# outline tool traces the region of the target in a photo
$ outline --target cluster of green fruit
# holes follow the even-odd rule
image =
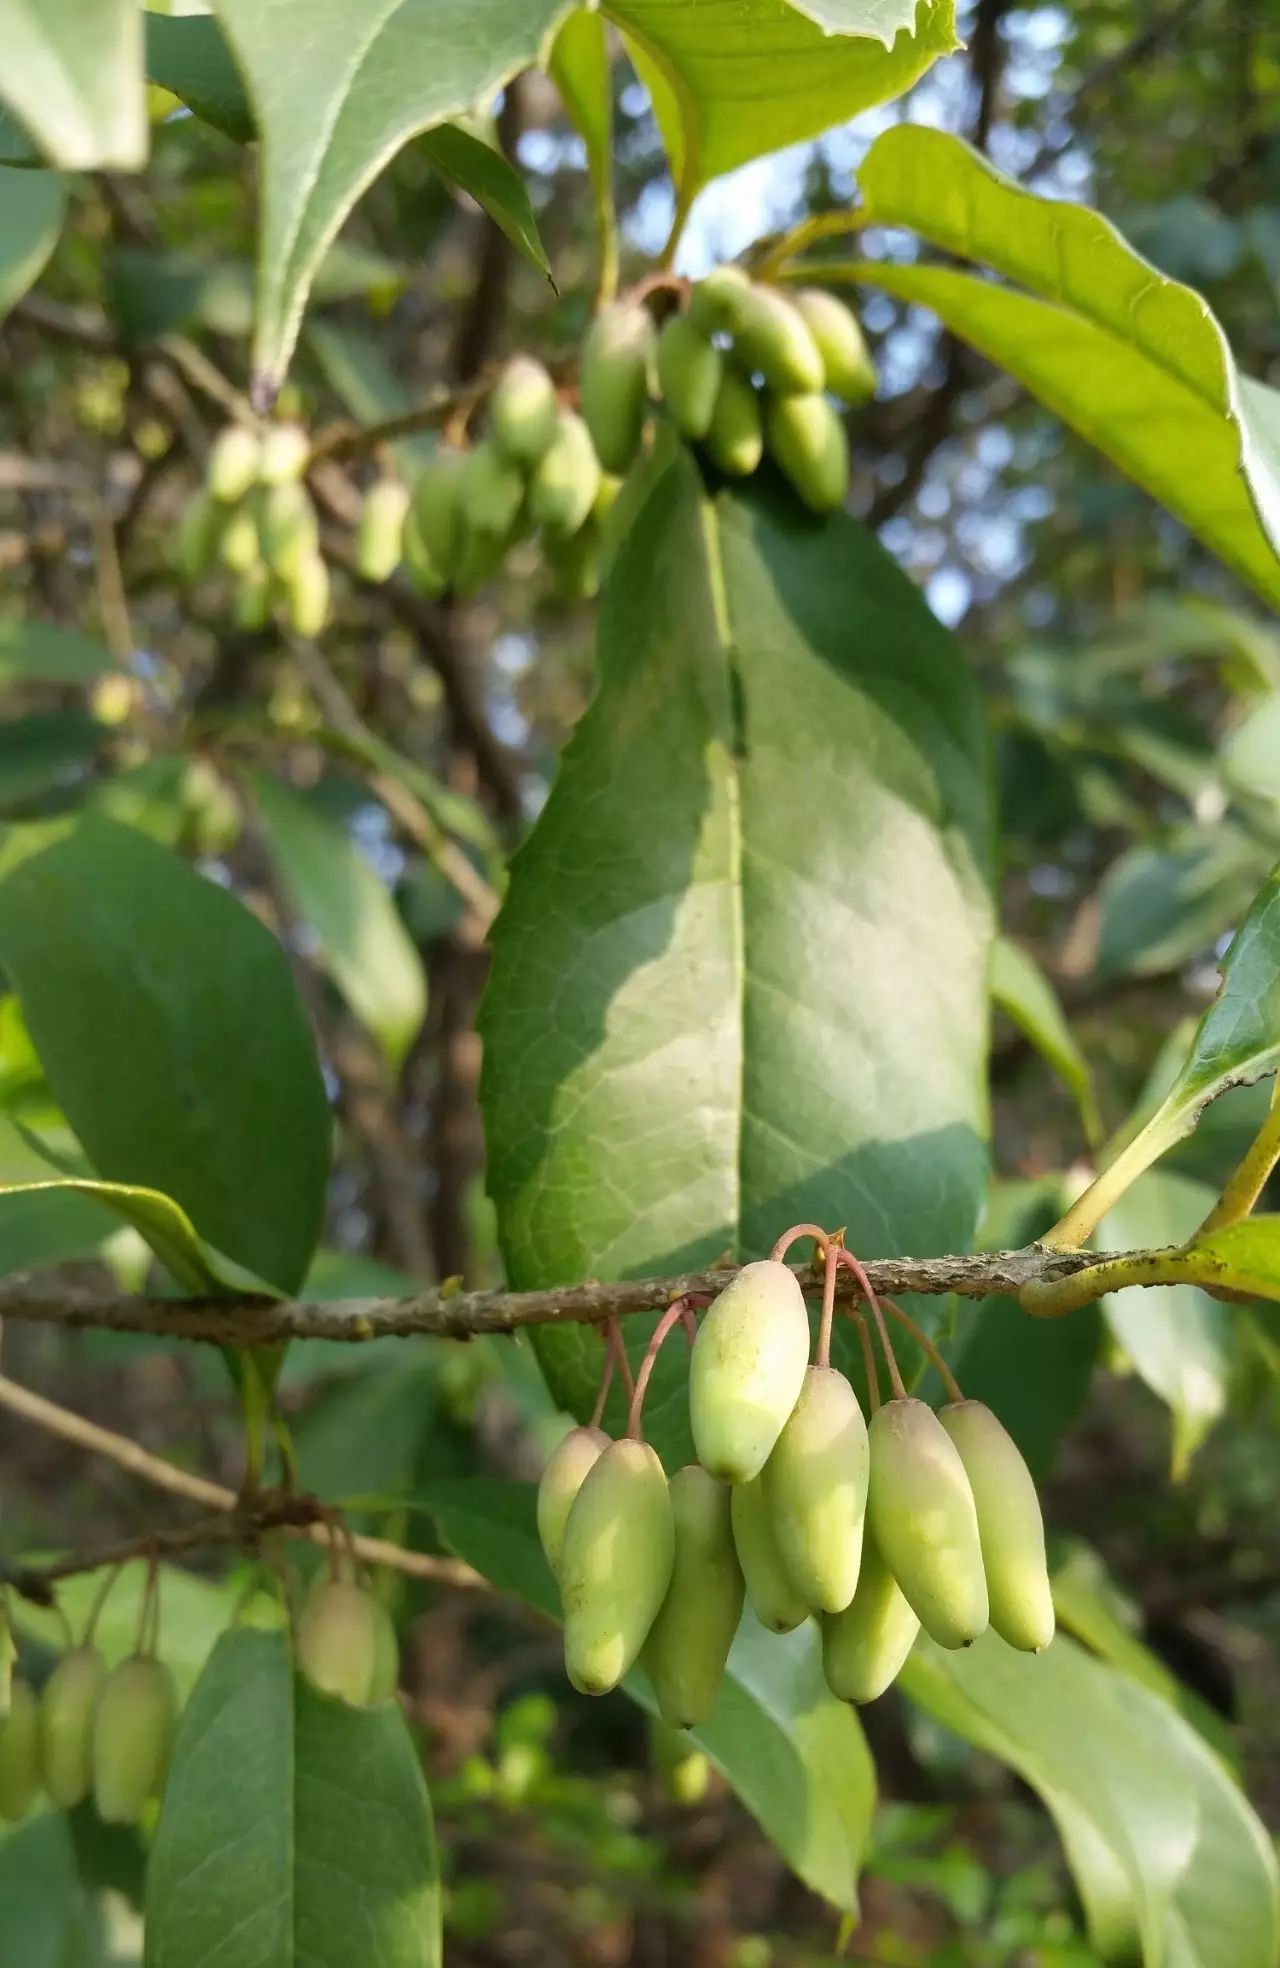
[[[383,1604],[355,1578],[353,1570],[336,1565],[316,1581],[297,1620],[293,1639],[297,1664],[315,1688],[355,1706],[367,1706],[389,1700],[396,1694],[399,1678],[398,1646],[393,1621]]]
[[[660,398],[680,435],[700,444],[719,471],[737,477],[754,474],[767,449],[803,501],[819,513],[843,505],[849,484],[849,455],[844,426],[832,398],[859,405],[875,393],[876,375],[855,316],[837,298],[821,289],[799,289],[792,296],[753,280],[741,267],[727,264],[716,268],[690,291],[687,308],[669,315],[656,335],[649,311],[638,301],[622,299],[600,311],[585,342],[581,371],[581,408],[597,452],[608,470],[628,470],[641,444],[650,393]]]
[[[65,1653],[38,1694],[29,1681],[14,1676],[9,1687],[7,1711],[0,1720],[0,1817],[13,1823],[24,1818],[42,1791],[57,1808],[72,1809],[91,1796],[100,1819],[109,1824],[135,1824],[164,1784],[178,1712],[177,1689],[170,1669],[152,1654],[139,1650],[109,1670],[96,1646],[87,1641]]]
[[[825,1676],[837,1697],[858,1702],[875,1700],[895,1679],[921,1627],[944,1648],[965,1647],[991,1626],[1012,1646],[1039,1652],[1053,1637],[1054,1619],[1039,1502],[1023,1458],[997,1418],[981,1403],[959,1400],[936,1413],[920,1400],[899,1396],[874,1409],[869,1429],[849,1380],[828,1365],[809,1365],[810,1331],[804,1297],[790,1267],[770,1259],[741,1269],[708,1309],[693,1344],[689,1414],[698,1459],[668,1480],[656,1453],[639,1439],[610,1440],[597,1428],[575,1428],[550,1458],[538,1494],[539,1535],[562,1594],[566,1669],[575,1688],[596,1695],[614,1687],[638,1659],[648,1674],[664,1721],[685,1729],[709,1719],[745,1597],[765,1628],[786,1633],[812,1613],[820,1618]]]
[[[244,629],[264,628],[273,615],[300,636],[318,635],[330,615],[329,571],[320,551],[318,515],[303,480],[311,450],[306,434],[298,425],[280,422],[260,432],[242,423],[225,426],[210,448],[204,485],[189,503],[178,526],[173,558],[187,581],[198,581],[221,566],[235,586],[235,620]]]

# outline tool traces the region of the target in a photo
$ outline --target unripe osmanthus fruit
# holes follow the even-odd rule
[[[584,343],[580,376],[580,406],[601,464],[611,472],[626,473],[640,446],[648,395],[648,370],[653,344],[653,323],[647,311],[637,302],[622,301],[609,304],[596,315]]]
[[[841,1699],[863,1704],[878,1698],[893,1682],[910,1652],[921,1624],[883,1559],[872,1537],[866,1538],[857,1588],[851,1603],[840,1613],[824,1615],[821,1622],[824,1674],[831,1692]]]
[[[178,1708],[177,1689],[169,1667],[153,1657],[135,1654],[117,1665],[105,1679],[95,1708],[92,1750],[93,1791],[96,1810],[104,1823],[135,1824],[149,1800],[161,1790],[168,1767]]]
[[[786,1633],[801,1625],[809,1610],[783,1566],[762,1476],[732,1487],[731,1518],[735,1546],[745,1583],[746,1593],[756,1617],[768,1631]]]
[[[215,500],[227,504],[237,504],[257,480],[261,456],[261,442],[256,432],[246,425],[228,425],[220,431],[210,447],[206,469],[206,483],[209,493]]]
[[[539,361],[526,355],[516,355],[506,365],[489,398],[488,410],[491,438],[504,457],[527,472],[537,463],[555,436],[558,410],[555,388],[550,375]]]
[[[805,1377],[810,1341],[808,1317],[799,1284],[786,1264],[765,1260],[746,1264],[717,1297],[701,1321],[692,1353],[689,1384],[690,1420],[699,1461],[710,1474],[735,1483],[747,1482],[762,1470],[799,1395]]]
[[[297,481],[287,481],[262,488],[253,503],[262,556],[270,570],[285,582],[292,580],[305,562],[317,556],[319,549],[319,523],[315,508],[305,485]]]
[[[279,423],[270,426],[263,432],[257,470],[258,481],[265,486],[278,485],[299,480],[304,475],[310,452],[310,445],[305,431],[297,424]]]
[[[725,263],[711,270],[692,290],[688,312],[690,323],[704,336],[731,330],[744,292],[752,285],[745,269],[732,263]]]
[[[671,315],[658,335],[656,358],[659,387],[674,424],[683,436],[697,440],[704,438],[710,426],[724,366],[724,355],[698,330],[687,315]]]
[[[798,1593],[813,1611],[836,1613],[849,1605],[858,1582],[868,1487],[869,1453],[867,1429],[858,1401],[846,1377],[830,1367],[809,1366],[798,1399],[764,1468],[762,1478],[781,1560]]]
[[[495,538],[504,537],[517,520],[524,497],[524,481],[519,471],[488,440],[483,440],[470,451],[462,478],[460,496],[468,534]]]
[[[400,479],[382,475],[369,488],[364,497],[355,536],[355,558],[357,571],[364,580],[379,583],[388,580],[402,559],[404,523],[409,503],[409,490]]]
[[[274,586],[268,568],[260,564],[238,578],[233,599],[233,620],[237,628],[251,632],[256,632],[266,627],[271,615]]]
[[[463,543],[464,525],[461,504],[461,489],[469,454],[454,444],[440,442],[424,465],[414,486],[412,511],[425,549],[446,585],[451,581]]]
[[[579,602],[592,599],[599,592],[602,566],[602,544],[600,527],[590,518],[575,534],[566,539],[546,536],[543,543],[545,558],[553,576],[556,593],[564,602]]]
[[[433,598],[443,593],[447,585],[444,575],[425,543],[417,507],[413,504],[405,515],[401,537],[401,545],[405,571],[412,585],[420,592]]]
[[[325,1576],[314,1587],[298,1619],[295,1636],[295,1652],[299,1668],[316,1689],[361,1707],[370,1700],[378,1665],[378,1624],[374,1600],[362,1587],[351,1580]]]
[[[261,564],[263,559],[255,504],[251,499],[229,511],[221,530],[218,548],[219,558],[229,572],[239,575],[247,574]]]
[[[375,1629],[374,1666],[367,1700],[371,1705],[391,1700],[398,1691],[400,1666],[399,1645],[394,1622],[388,1610],[381,1600],[369,1593]]]
[[[669,1587],[642,1651],[641,1660],[653,1686],[662,1719],[675,1728],[692,1728],[708,1720],[714,1710],[727,1656],[741,1616],[745,1585],[732,1534],[730,1487],[708,1475],[698,1464],[689,1464],[671,1478],[670,1493],[675,1537],[673,1566]]]
[[[0,1819],[17,1823],[27,1814],[40,1789],[39,1720],[39,1699],[25,1680],[15,1676],[11,1684],[8,1712],[0,1724]]]
[[[686,1806],[697,1805],[706,1796],[710,1779],[710,1764],[705,1752],[697,1748],[680,1732],[659,1719],[650,1717],[649,1734],[653,1770],[659,1784],[672,1802]]]
[[[820,288],[801,288],[792,292],[791,298],[808,325],[822,356],[825,373],[825,388],[847,404],[856,405],[870,400],[877,386],[877,374],[855,315],[840,299]]]
[[[174,542],[173,555],[177,569],[187,581],[194,582],[203,578],[219,561],[223,531],[228,519],[228,508],[215,499],[205,488],[200,488],[189,501],[178,523]]]
[[[561,1551],[559,1575],[564,1613],[564,1651],[568,1678],[581,1693],[602,1694],[616,1686],[639,1655],[670,1584],[674,1553],[674,1527],[668,1482],[657,1455],[645,1444],[627,1439],[612,1443],[587,1473],[570,1511]]]
[[[750,283],[734,300],[730,314],[735,356],[743,367],[761,375],[768,386],[781,392],[813,392],[822,390],[826,371],[817,344],[804,318],[786,296],[772,288]]]
[[[44,1784],[51,1800],[58,1808],[71,1809],[89,1794],[92,1778],[91,1760],[94,1712],[108,1670],[96,1647],[86,1644],[72,1649],[59,1662],[42,1690],[40,1705],[40,1753]]]
[[[319,635],[329,619],[331,590],[327,564],[317,551],[299,557],[281,582],[280,593],[283,612],[288,624],[299,637],[311,639]]]
[[[1028,1651],[1041,1651],[1050,1644],[1055,1630],[1055,1615],[1045,1552],[1043,1520],[1033,1479],[1015,1443],[993,1412],[979,1401],[961,1401],[941,1408],[938,1417],[963,1461],[975,1502],[993,1627],[1009,1645]]]
[[[709,455],[720,470],[729,476],[748,476],[757,469],[763,452],[763,430],[758,394],[748,379],[726,365],[721,380],[711,421],[705,441]]]
[[[764,415],[765,438],[770,452],[803,501],[814,511],[823,513],[843,505],[849,487],[849,457],[846,433],[838,413],[825,396],[816,393],[768,397]]]
[[[602,1429],[595,1427],[578,1427],[570,1430],[553,1451],[543,1471],[537,1494],[537,1526],[540,1540],[552,1573],[558,1572],[566,1525],[571,1507],[588,1472],[609,1445],[609,1438]]]
[[[586,424],[576,413],[567,410],[560,413],[555,434],[534,469],[528,489],[528,514],[532,524],[562,538],[575,534],[591,514],[600,488],[601,470]]]
[[[925,1629],[938,1644],[952,1649],[967,1645],[987,1628],[989,1609],[976,1508],[964,1465],[946,1430],[928,1405],[914,1398],[896,1398],[885,1403],[872,1418],[869,1431],[871,1453],[868,1510],[869,1528],[885,1561]]]

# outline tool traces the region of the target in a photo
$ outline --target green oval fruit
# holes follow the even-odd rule
[[[529,487],[528,508],[530,523],[553,535],[563,537],[575,535],[592,513],[599,491],[602,472],[585,421],[572,411],[562,411],[559,416],[556,432],[534,470]]]
[[[825,374],[825,388],[844,402],[855,405],[868,401],[874,394],[877,386],[877,373],[866,346],[858,320],[851,310],[835,296],[820,288],[802,288],[792,293],[794,304],[808,325],[822,357]]]
[[[256,432],[245,425],[228,425],[220,431],[210,447],[206,468],[206,483],[209,494],[217,501],[227,504],[236,504],[242,499],[257,480],[261,455],[261,442]]]
[[[505,458],[528,472],[541,458],[556,435],[558,407],[554,383],[541,363],[526,355],[516,355],[506,365],[489,398],[489,426],[494,443]]]
[[[621,476],[611,473],[602,471],[592,510],[593,516],[599,520],[606,519],[616,504],[624,482]]]
[[[427,546],[423,536],[418,508],[415,503],[406,513],[402,529],[401,544],[405,571],[412,585],[421,593],[431,598],[439,597],[445,590],[447,583],[444,575]]]
[[[764,1469],[762,1479],[782,1563],[803,1600],[815,1611],[837,1613],[849,1605],[858,1582],[868,1486],[869,1452],[867,1429],[858,1401],[846,1377],[829,1367],[809,1366],[798,1397]]]
[[[233,619],[236,627],[247,632],[256,632],[265,628],[270,619],[274,588],[268,569],[260,564],[238,578],[233,601]]]
[[[668,1484],[659,1459],[649,1446],[628,1439],[612,1443],[589,1470],[571,1507],[562,1545],[559,1574],[564,1610],[564,1647],[567,1676],[581,1693],[603,1694],[618,1684],[638,1656],[668,1589],[674,1557],[674,1526]]]
[[[378,1666],[378,1624],[373,1599],[363,1588],[352,1581],[325,1576],[316,1584],[296,1624],[295,1649],[298,1666],[315,1688],[357,1707],[369,1702]]]
[[[735,356],[743,367],[760,374],[768,386],[780,392],[814,392],[823,389],[825,372],[822,356],[808,324],[792,302],[774,288],[751,284],[733,298],[730,324]]]
[[[653,1686],[662,1719],[674,1728],[689,1729],[711,1719],[728,1653],[742,1613],[744,1582],[734,1543],[731,1521],[731,1489],[691,1463],[671,1478],[670,1493],[675,1539],[670,1585],[642,1651],[641,1660]]]
[[[764,425],[769,450],[804,502],[817,513],[832,510],[844,504],[849,485],[849,456],[846,434],[839,415],[825,396],[817,394],[770,397],[766,403]]]
[[[436,448],[420,473],[413,491],[413,514],[425,549],[446,584],[452,579],[463,543],[464,528],[461,495],[468,454],[456,446],[442,442]]]
[[[884,1559],[928,1634],[944,1648],[964,1647],[986,1630],[990,1614],[976,1509],[965,1467],[945,1428],[927,1405],[911,1397],[887,1401],[872,1418],[869,1431],[871,1455],[868,1512],[869,1527]]]
[[[468,527],[464,533],[451,584],[456,593],[465,598],[476,594],[494,577],[501,567],[509,549],[520,535],[518,522],[503,533],[492,533]]]
[[[189,583],[201,580],[220,560],[223,529],[227,522],[227,509],[202,487],[190,499],[178,524],[174,541],[173,558],[178,571]]]
[[[26,1816],[40,1790],[39,1701],[29,1684],[16,1676],[11,1682],[8,1712],[0,1726],[0,1818],[16,1823]]]
[[[793,1584],[783,1564],[762,1477],[732,1486],[731,1519],[735,1545],[746,1588],[746,1595],[759,1622],[771,1632],[787,1633],[801,1624],[810,1611]]]
[[[939,1420],[958,1451],[969,1480],[975,1502],[993,1627],[1012,1646],[1037,1653],[1049,1645],[1055,1633],[1055,1615],[1046,1558],[1043,1520],[1033,1479],[1016,1445],[993,1412],[979,1401],[962,1401],[940,1409]]]
[[[656,357],[659,386],[674,424],[682,435],[695,440],[704,438],[710,427],[724,367],[724,357],[692,323],[688,315],[674,315],[665,322],[658,336]]]
[[[744,268],[727,262],[713,269],[692,289],[688,313],[691,324],[704,336],[732,330],[743,294],[750,289],[751,282]]]
[[[94,1716],[92,1752],[94,1802],[99,1816],[105,1823],[135,1824],[149,1800],[160,1792],[167,1771],[178,1709],[176,1684],[167,1665],[153,1658],[135,1654],[113,1668],[102,1685]]]
[[[108,1671],[95,1646],[81,1645],[64,1655],[42,1689],[39,1720],[40,1758],[45,1786],[51,1801],[60,1809],[72,1809],[88,1795],[92,1779],[92,1747],[94,1711]]]
[[[280,593],[285,620],[296,634],[307,639],[318,637],[328,621],[330,609],[330,581],[327,565],[317,551],[299,558],[281,582]]]
[[[804,1380],[809,1350],[809,1324],[803,1296],[792,1272],[782,1263],[766,1260],[745,1265],[722,1291],[702,1319],[692,1353],[689,1384],[690,1418],[699,1461],[710,1474],[735,1483],[747,1482],[762,1470],[798,1397]]]
[[[832,1693],[841,1699],[863,1704],[874,1700],[890,1686],[903,1665],[919,1631],[920,1623],[878,1550],[872,1537],[866,1538],[857,1588],[851,1603],[841,1612],[825,1615],[821,1621],[824,1674]]]
[[[296,480],[266,486],[255,499],[257,530],[262,556],[270,570],[284,582],[292,581],[306,562],[317,557],[319,550],[319,523],[315,507],[305,486]]]
[[[580,406],[601,464],[610,472],[625,473],[636,456],[642,435],[648,395],[648,369],[653,343],[653,324],[645,308],[634,302],[616,302],[602,309],[594,320],[584,343],[580,379]]]
[[[707,451],[719,469],[729,476],[746,476],[757,470],[763,451],[763,432],[758,395],[750,381],[726,365],[723,374],[706,440]]]
[[[569,539],[546,538],[543,543],[546,560],[553,576],[557,595],[562,600],[570,603],[591,600],[599,591],[602,568],[602,543],[600,529],[593,520],[589,520]]]
[[[228,571],[237,575],[248,574],[263,563],[255,502],[249,501],[233,509],[225,519],[219,539],[219,558]]]
[[[678,1731],[657,1718],[649,1718],[649,1732],[653,1769],[658,1782],[672,1802],[684,1806],[695,1806],[706,1797],[710,1781],[710,1764],[705,1752],[696,1748]]]
[[[398,479],[383,475],[370,487],[363,501],[355,537],[355,557],[357,572],[364,580],[379,583],[387,581],[402,559],[404,525],[409,503],[409,489]]]
[[[544,1469],[537,1494],[537,1528],[544,1552],[553,1573],[558,1573],[566,1525],[571,1507],[588,1472],[609,1445],[609,1437],[598,1427],[577,1427],[568,1432],[553,1452]]]
[[[504,537],[516,522],[524,499],[524,482],[520,473],[490,442],[482,440],[469,453],[460,488],[461,505],[469,535],[483,535],[492,538]]]
[[[310,445],[305,431],[296,424],[282,423],[269,426],[262,436],[257,469],[258,481],[265,486],[279,485],[300,480],[305,472],[310,453]]]
[[[368,1594],[375,1628],[374,1666],[367,1700],[370,1705],[392,1700],[398,1691],[400,1672],[399,1645],[394,1622],[389,1611],[379,1598]]]

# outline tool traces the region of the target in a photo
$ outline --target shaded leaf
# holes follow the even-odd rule
[[[814,136],[872,106],[903,94],[938,58],[958,46],[951,0],[808,0],[807,4],[778,5],[776,0],[736,0],[732,7],[693,7],[680,0],[610,0],[604,11],[623,30],[639,74],[650,90],[682,208],[707,181],[765,153]]]
[[[268,1968],[346,1968],[357,1962],[388,1968],[437,1968],[441,1960],[439,1880],[429,1801],[418,1758],[398,1704],[359,1709],[315,1693],[293,1669],[286,1635],[239,1627],[221,1637],[183,1713],[148,1870],[146,1968],[196,1968],[209,1961],[211,1938],[234,1932],[238,1959]]]
[[[1169,1407],[1173,1420],[1173,1466],[1175,1477],[1184,1473],[1188,1460],[1225,1409],[1232,1362],[1232,1318],[1227,1308],[1193,1284],[1145,1289],[1133,1286],[1110,1294],[1101,1302],[1107,1323],[1140,1377]],[[1213,1207],[1217,1194],[1208,1184],[1162,1169],[1142,1175],[1114,1206],[1100,1228],[1100,1243],[1110,1249],[1150,1249],[1186,1242]]]
[[[27,616],[0,621],[0,684],[23,682],[43,682],[53,684],[90,684],[115,667],[114,659],[105,647],[93,639],[61,625]]]
[[[71,828],[11,830],[0,885],[0,962],[9,973],[53,1093],[95,1169],[104,1179],[161,1191],[188,1213],[199,1234],[232,1260],[285,1291],[297,1288],[318,1238],[328,1170],[330,1122],[310,1031],[280,946],[239,901],[132,828],[89,815]]]
[[[1128,848],[1108,869],[1096,893],[1100,916],[1096,972],[1101,977],[1125,974],[1160,975],[1209,950],[1218,936],[1240,918],[1271,862],[1267,849],[1238,829],[1224,826],[1215,829],[1196,827],[1177,832],[1160,845],[1141,843]]]
[[[583,140],[592,187],[601,264],[600,290],[610,292],[616,279],[618,250],[616,214],[613,193],[613,93],[608,28],[602,15],[579,7],[564,21],[551,48],[547,66],[569,116]]]
[[[320,958],[357,1017],[376,1038],[393,1069],[398,1068],[421,1025],[426,1005],[426,985],[421,959],[384,884],[356,846],[347,828],[270,774],[256,772],[252,781],[269,850],[293,905],[317,939]]]
[[[95,1908],[82,1882],[69,1823],[64,1813],[49,1811],[13,1828],[0,1829],[0,1959],[23,1968],[106,1968],[107,1958]]]
[[[0,168],[0,320],[39,277],[58,239],[62,222],[65,192],[62,178],[54,172]],[[0,648],[0,677],[3,673],[3,654]]]
[[[0,67],[0,98],[9,106],[49,163],[66,170],[139,168],[147,157],[147,127],[143,81],[142,14],[134,0],[97,0],[87,9],[80,0],[7,0],[3,21],[4,60]]]
[[[687,1733],[711,1758],[802,1880],[839,1906],[855,1909],[857,1873],[867,1844],[874,1799],[874,1770],[854,1709],[831,1696],[823,1681],[816,1630],[810,1622],[784,1639],[764,1631],[748,1611],[733,1644],[717,1707],[710,1723]],[[470,1477],[464,1481],[434,1484],[415,1500],[434,1517],[449,1547],[506,1592],[556,1619],[559,1613],[556,1591],[537,1540],[533,1487]],[[655,1706],[645,1677],[636,1671],[623,1683],[627,1693],[652,1711]]]
[[[1092,1069],[1074,1036],[1052,984],[1030,955],[1003,935],[994,941],[990,978],[992,999],[1039,1051],[1076,1100],[1086,1137],[1092,1143],[1099,1137],[1100,1125]]]
[[[677,451],[632,524],[604,591],[598,645],[599,691],[566,750],[548,804],[513,864],[482,1015],[488,1166],[510,1278],[515,1287],[659,1272],[765,1250],[793,1220],[848,1224],[850,1245],[867,1255],[966,1247],[985,1191],[986,753],[978,699],[952,641],[873,539],[844,515],[816,524],[766,487],[705,499],[694,466]],[[541,1329],[535,1343],[558,1402],[581,1412],[595,1391],[601,1341],[591,1332]],[[671,1347],[659,1361],[646,1422],[664,1457],[686,1456],[685,1360]],[[627,1345],[642,1346],[645,1321],[631,1321]]]
[[[567,0],[493,0],[486,10],[483,34],[476,34],[472,0],[394,0],[373,15],[356,0],[347,0],[318,15],[311,0],[277,0],[267,9],[257,0],[219,0],[217,12],[246,85],[254,122],[262,135],[258,307],[253,356],[261,390],[278,388],[296,340],[306,298],[324,250],[359,196],[408,140],[472,108],[522,68],[535,64]],[[279,49],[288,46],[292,59],[282,64]]]
[[[419,140],[423,155],[443,175],[482,205],[505,235],[532,264],[550,277],[551,270],[524,180],[499,150],[457,125],[445,123]]]
[[[46,712],[33,712],[0,725],[0,812],[13,813],[83,782],[106,735],[105,728],[84,709],[72,708]]]
[[[1032,291],[1028,294],[946,267],[863,262],[848,273],[890,293],[932,308],[955,333],[998,362],[1176,515],[1192,531],[1271,602],[1280,601],[1280,397],[1238,373],[1221,327],[1200,295],[1158,274],[1094,211],[1023,190],[957,138],[941,131],[902,125],[879,136],[857,175],[871,221],[914,228],[933,244],[993,268]]]
[[[0,1186],[0,1252],[11,1239],[52,1238],[58,1231],[82,1222],[87,1230],[91,1219],[57,1206],[74,1198],[93,1207],[99,1221],[104,1210],[135,1227],[181,1287],[195,1294],[218,1291],[274,1294],[274,1288],[253,1273],[223,1256],[197,1234],[188,1216],[172,1199],[156,1190],[77,1177],[62,1177],[50,1180]],[[77,1253],[73,1250],[41,1257],[38,1262],[49,1263]],[[106,1220],[92,1243],[97,1244],[114,1226]]]
[[[250,142],[256,134],[248,97],[234,60],[216,20],[208,15],[171,16],[148,12],[145,29],[145,57],[148,78],[178,98],[199,117],[237,143]]]

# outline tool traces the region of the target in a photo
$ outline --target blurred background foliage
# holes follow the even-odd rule
[[[339,1133],[325,1248],[307,1288],[315,1296],[403,1290],[416,1278],[500,1279],[483,1175],[474,1014],[486,967],[475,919],[403,826],[403,792],[459,836],[476,871],[500,879],[500,850],[535,813],[592,683],[591,611],[559,603],[533,550],[520,548],[478,600],[440,605],[340,578],[324,659],[234,625],[216,583],[189,594],[172,576],[169,543],[220,418],[202,363],[244,385],[256,213],[247,153],[153,89],[153,160],[140,178],[73,177],[68,218],[41,283],[0,328],[0,583],[4,615],[47,622],[41,675],[1,653],[0,820],[27,820],[91,805],[184,850],[283,931],[320,1032]],[[1224,569],[1086,446],[919,311],[873,295],[862,315],[882,373],[878,399],[852,417],[856,506],[960,637],[990,706],[999,792],[1001,929],[991,1076],[997,1133],[989,1241],[1019,1242],[1047,1226],[1081,1159],[1139,1114],[1172,1075],[1240,912],[1280,853],[1280,633]],[[637,1710],[579,1700],[561,1679],[555,1636],[508,1606],[396,1582],[409,1701],[425,1740],[443,1846],[451,1962],[790,1968],[832,1958],[836,1918],[797,1883],[712,1770],[653,1738]],[[1273,1507],[1280,1475],[1276,1324],[1184,1288],[1080,1314],[1029,1358],[1012,1305],[958,1313],[959,1368],[972,1392],[992,1393],[1042,1475],[1077,1629],[1102,1620],[1232,1746],[1263,1819],[1280,1826],[1280,1550]],[[1280,384],[1280,20],[1258,0],[1077,0],[1069,8],[980,0],[961,22],[968,49],[940,62],[902,101],[715,183],[697,203],[676,264],[695,275],[765,233],[848,202],[869,141],[898,118],[958,130],[1033,189],[1097,204],[1160,269],[1205,293],[1248,373]],[[585,151],[548,79],[530,73],[506,90],[491,133],[522,172],[556,281],[554,290],[411,142],[359,204],[318,279],[285,405],[312,428],[382,418],[524,346],[553,361],[574,351],[592,308],[596,253]],[[1083,1968],[1094,1961],[1051,1826],[1017,1779],[891,1695],[866,1717],[883,1793],[851,1958],[898,1968]],[[403,1542],[430,1539],[428,1522],[377,1500],[478,1469],[529,1477],[558,1424],[523,1346],[416,1341],[345,1351],[295,1345],[283,1381],[306,1482]],[[143,1340],[31,1328],[5,1334],[5,1368],[172,1457],[234,1479],[239,1429],[216,1359]],[[141,1531],[164,1509],[119,1473],[13,1421],[0,1438],[7,1531],[20,1548]],[[1192,1137],[1124,1200],[1103,1242],[1160,1244],[1194,1226],[1258,1124],[1267,1088],[1227,1094]],[[36,1197],[0,1218],[0,1267],[145,1278],[146,1249],[85,1198]],[[670,228],[674,198],[646,93],[620,54],[613,65],[623,276],[644,270]],[[0,1178],[20,1181],[75,1153],[11,1000],[0,1002]],[[138,1851],[73,1825],[108,1960],[136,1958]],[[1,1939],[33,1873],[0,1843]],[[327,509],[334,561],[351,552],[336,480]],[[293,789],[285,806],[254,791],[261,773]],[[884,233],[872,252],[918,250]]]

